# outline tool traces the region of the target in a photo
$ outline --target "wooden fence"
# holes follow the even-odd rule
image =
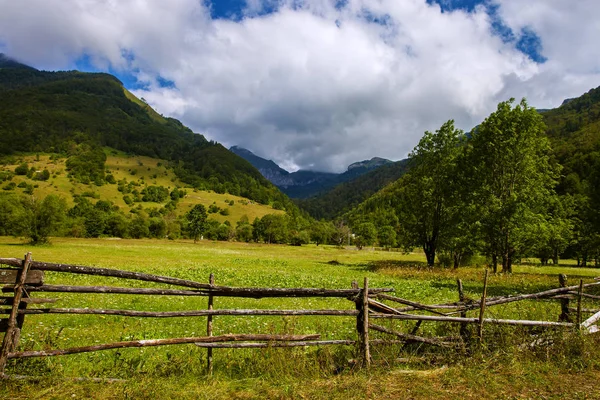
[[[600,317],[600,310],[582,308],[582,299],[599,300],[600,296],[585,292],[586,289],[600,288],[600,280],[589,283],[580,282],[575,286],[567,286],[565,275],[560,276],[560,287],[537,293],[511,296],[486,297],[488,275],[486,270],[482,297],[478,300],[467,299],[463,292],[462,282],[457,280],[458,302],[428,305],[390,295],[392,288],[370,288],[367,277],[361,289],[355,281],[350,289],[302,288],[255,288],[222,286],[216,285],[212,273],[207,283],[129,271],[33,261],[29,252],[24,259],[0,258],[0,280],[2,291],[13,295],[0,297],[0,314],[9,316],[0,320],[0,332],[5,332],[0,353],[0,373],[3,377],[8,359],[55,356],[122,348],[186,344],[207,348],[207,373],[213,372],[212,348],[251,348],[344,345],[357,345],[362,366],[369,368],[371,361],[370,346],[374,345],[415,342],[427,345],[453,347],[463,346],[468,341],[466,325],[477,324],[478,338],[482,341],[484,324],[492,324],[554,328],[578,328],[587,333],[599,332],[596,324]],[[37,314],[83,314],[157,318],[188,317],[207,316],[207,336],[125,341],[73,348],[30,351],[17,351],[25,316]],[[323,340],[320,334],[300,335],[256,334],[228,334],[213,336],[213,316],[337,316],[356,318],[357,339]],[[47,307],[58,300],[31,296],[36,292],[121,294],[175,296],[204,296],[208,298],[208,309],[163,312],[114,309],[76,308],[59,308]],[[262,298],[316,297],[349,299],[353,308],[343,309],[214,309],[214,297]],[[561,303],[559,322],[485,318],[486,309],[493,306],[534,299],[556,299]],[[52,285],[44,283],[44,271],[101,276],[157,283],[181,287],[181,289],[136,287]],[[423,321],[445,322],[460,324],[460,337],[425,337],[416,335]],[[410,333],[405,333],[370,322],[378,319],[415,320],[416,324]],[[395,338],[390,340],[372,339],[369,335],[370,329]],[[469,311],[477,312],[477,317],[466,317]],[[593,313],[585,321],[581,316],[586,313]],[[391,306],[389,302],[402,305],[401,309]],[[572,300],[577,301],[577,307],[569,307]]]

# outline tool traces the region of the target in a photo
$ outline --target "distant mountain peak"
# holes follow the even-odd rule
[[[358,168],[365,168],[369,170],[375,168],[391,163],[393,162],[390,160],[378,157],[374,157],[369,160],[365,160],[357,162],[354,163],[348,166],[347,171]]]
[[[23,64],[12,58],[3,53],[0,53],[0,69],[5,68],[17,69],[21,69],[36,70],[36,69],[27,65]]]

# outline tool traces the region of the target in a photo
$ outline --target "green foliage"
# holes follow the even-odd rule
[[[41,200],[34,197],[20,197],[17,205],[14,210],[15,233],[29,238],[31,244],[37,244],[46,243],[50,235],[55,234],[61,228],[66,216],[66,211],[67,207],[64,199],[54,195],[50,195]]]
[[[29,167],[27,163],[23,163],[21,164],[15,168],[15,174],[18,175],[22,175],[20,176],[26,175],[29,171]]]
[[[103,150],[99,147],[87,144],[88,143],[83,143],[77,146],[74,146],[69,150],[72,155],[66,160],[66,167],[69,172],[69,176],[86,184],[91,182],[97,185],[102,185],[105,177],[105,169],[106,155]]]
[[[558,176],[557,167],[549,162],[550,145],[545,133],[546,128],[541,116],[523,100],[519,105],[512,107],[513,100],[498,104],[498,110],[493,113],[481,124],[473,135],[469,161],[473,169],[471,186],[481,222],[481,233],[486,245],[486,251],[495,261],[497,256],[502,259],[503,272],[512,272],[512,261],[518,254],[522,254],[533,246],[540,236],[540,227],[546,223],[548,216],[548,200],[555,196],[554,187]]]
[[[142,201],[147,202],[154,202],[161,203],[165,201],[169,198],[169,193],[168,189],[162,186],[148,186],[141,191],[142,197]]]
[[[186,228],[189,234],[194,240],[195,243],[201,234],[205,231],[206,227],[207,217],[207,213],[205,207],[200,204],[196,204],[185,216],[187,223]]]
[[[358,248],[361,249],[365,246],[369,246],[373,244],[377,238],[377,230],[374,224],[370,222],[363,222],[354,228],[355,239],[355,243]]]

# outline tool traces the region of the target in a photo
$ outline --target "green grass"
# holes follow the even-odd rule
[[[597,338],[575,341],[564,350],[522,351],[517,346],[529,339],[529,330],[511,328],[500,330],[490,326],[485,328],[485,347],[467,357],[463,354],[418,346],[373,348],[376,367],[370,376],[349,366],[348,359],[355,358],[354,349],[341,347],[252,350],[214,350],[215,374],[210,380],[204,376],[206,351],[191,345],[115,350],[59,357],[10,361],[7,373],[45,376],[41,382],[9,382],[0,389],[0,397],[11,398],[85,397],[108,398],[410,398],[464,398],[465,392],[483,398],[538,398],[578,398],[600,369]],[[194,244],[190,241],[75,239],[54,238],[51,246],[29,247],[12,238],[0,238],[0,257],[21,257],[30,250],[35,260],[68,263],[147,272],[207,282],[210,273],[215,273],[217,285],[349,288],[352,281],[369,277],[370,287],[394,287],[396,296],[426,303],[457,301],[456,278],[463,279],[468,297],[479,298],[482,288],[483,268],[431,269],[424,266],[422,255],[310,245],[301,247],[204,241]],[[205,335],[207,318],[130,318],[111,316],[44,315],[27,317],[21,339],[21,349],[63,348],[115,341]],[[356,339],[355,320],[351,317],[219,317],[214,320],[214,333],[320,333],[324,339]],[[53,307],[117,308],[158,311],[203,309],[207,307],[206,299],[157,296],[41,294],[34,295],[60,299]],[[531,292],[556,287],[559,268],[549,267],[516,266],[514,275],[491,275],[488,291],[490,296]],[[216,298],[215,308],[328,308],[351,309],[355,306],[345,299],[248,299]],[[547,301],[522,303],[488,310],[489,317],[557,320],[559,304]],[[94,284],[155,287],[159,285],[90,276],[47,273],[47,283],[90,285]],[[419,333],[425,335],[456,335],[458,328],[447,324],[424,323]],[[125,383],[101,384],[68,380],[77,376],[127,378]],[[600,270],[563,268],[572,280],[600,275]],[[393,328],[406,332],[414,327],[414,322],[394,323]],[[414,358],[408,364],[396,362],[398,356]],[[562,335],[552,333],[557,343],[566,340]],[[570,388],[571,380],[580,386]]]

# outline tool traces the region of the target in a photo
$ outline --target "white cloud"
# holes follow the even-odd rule
[[[530,104],[542,107],[557,106],[563,98],[581,94],[600,83],[600,54],[594,42],[600,28],[594,19],[600,8],[594,1],[535,0],[525,3],[515,0],[497,0],[499,16],[517,33],[523,28],[533,29],[542,40],[546,64],[537,64],[493,33],[489,16],[481,6],[472,13],[460,11],[441,13],[439,7],[427,5],[424,0],[350,0],[338,10],[330,0],[268,0],[269,5],[280,4],[277,12],[261,15],[265,1],[250,0],[242,21],[211,20],[208,9],[199,0],[155,1],[30,0],[19,2],[0,2],[0,40],[9,54],[40,68],[70,68],[74,59],[86,53],[102,68],[109,64],[118,69],[134,70],[139,79],[149,83],[148,89],[135,91],[162,113],[179,118],[194,130],[227,145],[240,145],[286,166],[341,171],[351,162],[376,156],[398,159],[405,157],[426,130],[433,130],[452,117],[462,129],[470,129],[492,111],[498,102],[511,97],[528,97]],[[176,88],[161,88],[155,79],[159,76],[174,81]]]

